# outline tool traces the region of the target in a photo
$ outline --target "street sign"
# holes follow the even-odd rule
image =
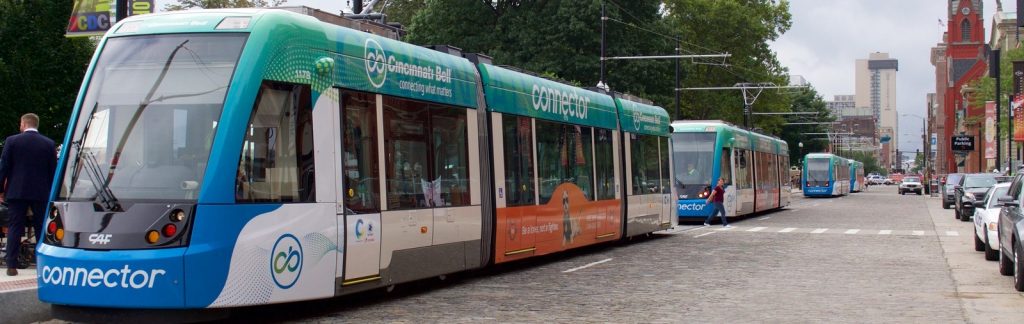
[[[951,138],[951,147],[952,151],[957,152],[961,152],[974,151],[974,136],[962,135],[958,135]]]

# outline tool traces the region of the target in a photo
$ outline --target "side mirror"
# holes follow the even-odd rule
[[[958,185],[954,185],[954,187],[952,187],[956,190],[957,189],[961,189],[962,187]]]
[[[986,207],[985,202],[984,200],[980,200],[978,201],[974,201],[973,203],[974,207],[983,209]]]
[[[1013,197],[1008,196],[998,197],[997,201],[1001,204],[1006,207],[1019,207],[1019,202],[1013,199]]]

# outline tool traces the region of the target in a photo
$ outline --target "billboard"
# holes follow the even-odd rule
[[[116,22],[115,15],[115,3],[122,1],[126,3],[126,13],[125,17],[135,15],[146,14],[154,12],[154,0],[79,0],[75,0],[71,16],[68,22],[65,37],[102,36]]]
[[[1013,140],[1019,142],[1024,142],[1024,96],[1015,95],[1011,107],[1012,111],[1013,127],[1012,134],[1013,132]]]
[[[956,135],[951,138],[951,147],[952,151],[957,152],[966,152],[974,150],[974,137],[967,135]]]

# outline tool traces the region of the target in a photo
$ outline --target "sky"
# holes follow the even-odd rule
[[[947,1],[927,0],[791,0],[792,28],[771,45],[782,65],[789,68],[791,74],[803,76],[828,101],[835,95],[854,94],[855,63],[856,59],[866,59],[871,52],[886,52],[899,61],[897,76],[897,109],[899,113],[899,148],[904,151],[912,151],[921,148],[921,119],[913,117],[902,117],[903,113],[926,116],[926,95],[935,91],[935,71],[930,62],[930,51],[940,40],[945,28],[939,25],[939,20],[946,24]],[[331,12],[349,9],[350,0],[288,0],[284,5],[293,6],[303,5]],[[984,0],[983,18],[986,38],[990,35],[991,20],[996,7],[996,0]],[[1003,0],[1004,10],[1013,11],[1016,7],[1015,0]],[[158,9],[173,0],[156,0]]]
[[[935,92],[935,70],[930,61],[930,50],[940,41],[945,28],[939,25],[940,18],[946,24],[947,1],[923,0],[791,0],[792,28],[771,45],[782,64],[790,69],[790,73],[803,76],[828,101],[835,95],[854,94],[855,63],[856,59],[866,59],[871,52],[886,52],[899,61],[897,76],[897,109],[899,113],[899,146],[902,151],[913,151],[921,148],[921,119],[913,117],[903,117],[902,113],[925,116],[927,103],[926,94]],[[991,30],[992,17],[996,8],[996,0],[984,0],[983,14],[986,42]],[[1004,11],[1013,11],[1016,7],[1015,0],[1003,0]]]

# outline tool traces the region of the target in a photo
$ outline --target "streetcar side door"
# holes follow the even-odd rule
[[[339,234],[339,242],[343,242],[343,263],[339,264],[337,274],[343,286],[379,279],[382,231],[381,208],[384,204],[381,193],[384,187],[381,178],[384,166],[380,161],[382,146],[382,97],[376,94],[343,90],[340,94],[340,127],[335,127],[340,144],[340,149],[335,166],[338,170],[336,179],[337,197],[337,214],[343,229]]]

